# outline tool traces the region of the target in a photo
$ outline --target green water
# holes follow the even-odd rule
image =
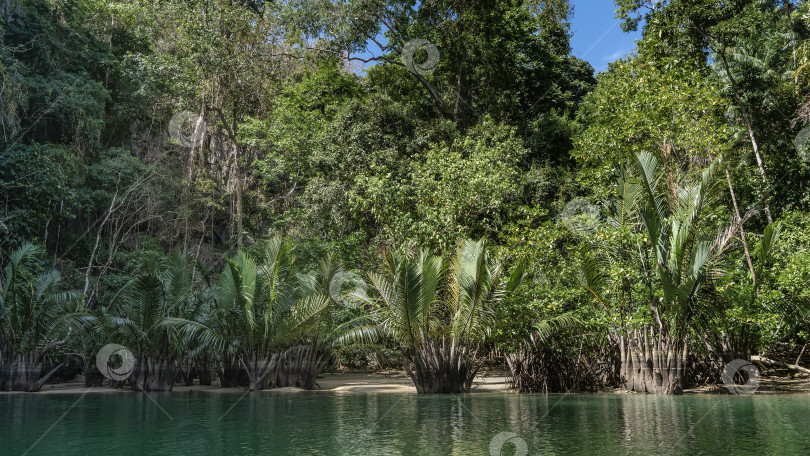
[[[782,455],[810,453],[810,395],[659,397],[621,394],[587,395],[548,395],[479,394],[470,396],[422,396],[401,394],[259,393],[254,394],[191,392],[145,395],[135,393],[71,395],[0,395],[0,454],[80,455],[266,455],[406,455],[489,454],[492,441],[500,432],[512,432],[524,440],[528,455],[562,455],[659,454],[678,455],[769,454]],[[500,455],[514,455],[515,445],[506,443]]]

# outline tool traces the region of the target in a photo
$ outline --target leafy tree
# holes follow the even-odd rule
[[[410,180],[398,179],[393,174],[365,176],[358,177],[360,187],[351,202],[358,208],[371,212],[385,228],[384,235],[390,239],[413,239],[424,245],[429,245],[448,250],[458,238],[471,235],[494,236],[507,217],[509,208],[522,194],[519,163],[526,155],[525,149],[509,128],[486,122],[472,129],[469,134],[448,144],[436,144],[429,148],[423,156],[416,156],[411,164]]]
[[[647,62],[641,55],[628,60],[613,63],[608,72],[600,74],[600,85],[587,97],[580,114],[580,122],[586,127],[575,138],[574,156],[587,167],[580,172],[589,179],[597,179],[602,189],[615,178],[615,169],[630,161],[638,154],[645,151],[655,151],[662,164],[674,172],[681,162],[728,154],[733,148],[732,134],[723,117],[726,99],[719,95],[719,85],[711,79],[709,71],[683,65],[675,66],[668,63]]]
[[[76,310],[77,293],[60,291],[61,275],[55,270],[41,272],[39,258],[42,254],[42,248],[26,243],[13,251],[8,257],[0,281],[0,390],[38,391],[63,364],[54,362],[71,331],[77,331],[87,317]],[[51,369],[43,373],[45,367]]]

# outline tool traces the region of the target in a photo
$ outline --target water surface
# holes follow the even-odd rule
[[[132,393],[108,394],[24,394],[0,395],[0,455],[109,455],[469,455],[498,454],[498,442],[517,435],[512,441],[520,447],[524,441],[528,455],[624,455],[807,454],[810,449],[810,395],[700,396],[662,397],[622,394],[582,395],[549,395],[479,394],[463,396],[419,396],[411,394],[257,393],[197,392],[144,395]],[[515,454],[516,445],[507,442],[500,448],[502,456]]]

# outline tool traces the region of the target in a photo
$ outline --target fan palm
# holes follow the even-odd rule
[[[42,252],[41,248],[25,243],[10,254],[0,278],[0,390],[38,391],[62,364],[57,365],[43,375],[42,370],[55,350],[64,345],[70,332],[79,328],[85,321],[86,315],[76,312],[71,306],[79,296],[76,292],[60,291],[61,275],[55,270],[36,275],[37,258]]]

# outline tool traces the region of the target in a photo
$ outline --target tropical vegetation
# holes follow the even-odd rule
[[[83,377],[88,386],[108,384],[140,391],[168,391],[179,382],[259,389],[289,386],[316,389],[318,376],[329,369],[402,367],[420,392],[467,393],[481,369],[505,368],[518,391],[597,391],[611,387],[656,394],[678,394],[688,387],[718,383],[731,360],[757,358],[806,370],[810,320],[810,1],[615,0],[622,29],[642,31],[634,50],[599,73],[571,52],[570,0],[287,1],[231,0],[18,0],[0,6],[0,390],[38,391],[46,383]],[[107,379],[94,360],[107,343],[127,347],[135,363],[125,380]]]

